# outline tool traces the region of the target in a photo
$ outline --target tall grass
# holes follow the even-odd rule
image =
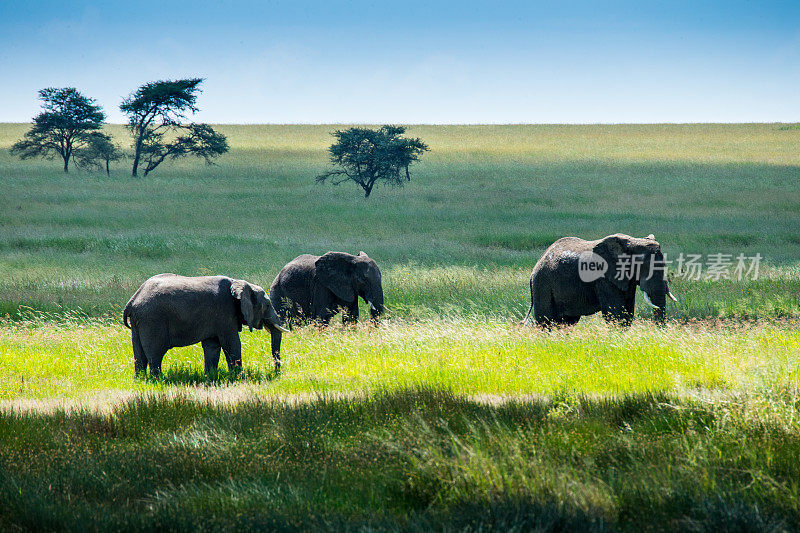
[[[162,165],[152,176],[134,180],[120,167],[111,175],[60,172],[54,162],[14,160],[6,150],[28,127],[0,124],[0,485],[0,529],[19,530],[518,530],[677,530],[784,531],[800,523],[798,407],[800,196],[796,131],[775,125],[520,126],[414,126],[408,131],[432,146],[405,189],[377,189],[367,202],[353,189],[316,186],[312,177],[325,168],[330,126],[221,126],[233,149],[210,168],[191,160]],[[300,328],[284,336],[282,374],[273,373],[267,334],[242,332],[244,372],[205,375],[199,346],[174,349],[165,356],[163,380],[134,378],[129,333],[119,322],[120,309],[142,281],[155,273],[228,274],[268,286],[283,264],[301,252],[365,251],[380,263],[389,311],[381,327]],[[670,286],[680,301],[669,305],[667,326],[657,327],[643,306],[630,329],[611,328],[595,316],[570,329],[545,332],[516,326],[529,304],[528,274],[546,245],[565,234],[593,238],[616,232],[657,236],[667,253],[759,253],[766,259],[759,280],[688,280],[673,276]],[[121,126],[108,127],[116,137],[125,137]]]
[[[242,332],[245,373],[237,376],[204,376],[200,345],[170,350],[165,359],[163,381],[145,381],[133,378],[129,331],[115,324],[77,322],[63,325],[14,323],[0,329],[0,358],[4,362],[0,382],[0,399],[27,398],[74,397],[84,404],[98,394],[102,404],[108,391],[128,390],[141,391],[216,385],[237,392],[277,395],[327,392],[346,394],[420,386],[447,389],[462,394],[516,395],[551,394],[566,390],[597,394],[693,389],[743,390],[769,383],[796,383],[800,337],[795,323],[713,327],[706,323],[656,327],[649,321],[640,321],[627,331],[609,328],[597,317],[570,330],[547,333],[484,317],[472,319],[456,318],[413,322],[391,321],[378,328],[335,326],[329,329],[302,328],[284,336],[282,375],[273,375],[268,334]]]
[[[466,529],[606,531],[623,530],[699,530],[778,531],[791,529],[800,520],[798,471],[797,395],[718,397],[710,401],[674,394],[635,394],[601,398],[564,394],[548,399],[511,400],[499,403],[478,402],[450,392],[420,388],[342,399],[319,396],[301,404],[250,397],[233,407],[178,397],[168,400],[158,396],[133,400],[107,413],[0,413],[0,521],[10,529],[169,529],[174,531],[231,529],[328,530],[459,530]]]
[[[108,179],[103,174],[75,172],[65,176],[52,161],[19,161],[6,150],[25,130],[24,125],[0,125],[0,267],[0,315],[16,316],[20,304],[51,313],[78,309],[93,316],[115,315],[140,283],[154,273],[171,271],[184,274],[225,273],[268,285],[283,265],[300,253],[323,253],[328,250],[365,251],[387,272],[386,289],[403,314],[439,315],[448,311],[512,314],[524,305],[528,273],[546,245],[565,234],[593,238],[616,232],[642,236],[654,232],[667,253],[760,253],[771,266],[795,273],[800,250],[800,191],[798,187],[797,133],[772,125],[530,126],[415,126],[408,130],[433,148],[416,168],[412,182],[402,189],[378,189],[365,201],[354,188],[315,185],[313,177],[328,166],[325,152],[334,126],[219,126],[230,139],[231,151],[211,167],[192,160],[166,164],[145,179],[131,179],[122,163]],[[688,286],[694,303],[682,309],[684,316],[797,316],[797,277],[785,275],[765,285],[705,284]],[[465,284],[464,304],[445,293],[453,284]],[[781,296],[774,308],[762,301],[763,293]],[[126,135],[120,125],[108,128],[119,139]],[[743,309],[731,299],[745,300]]]

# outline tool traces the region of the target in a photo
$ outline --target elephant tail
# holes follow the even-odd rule
[[[533,308],[533,300],[525,317],[520,323],[521,326],[525,326],[528,324]]]
[[[122,319],[124,325],[129,329],[131,329],[131,327],[128,321],[128,319],[130,315],[130,311],[132,307],[131,301],[129,301],[125,308],[123,312]]]
[[[521,326],[526,326],[528,323],[534,306],[533,283],[533,275],[530,280],[531,296],[531,303],[527,313],[524,319],[520,323]]]
[[[125,326],[129,329],[132,329],[130,324],[128,320],[131,316],[131,312],[133,309],[133,303],[134,301],[142,290],[146,283],[141,285],[130,299],[126,305],[123,312],[122,321]]]

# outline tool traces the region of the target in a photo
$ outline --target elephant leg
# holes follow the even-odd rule
[[[166,343],[159,340],[149,342],[143,339],[142,343],[151,373],[153,377],[161,377],[161,367],[164,356],[168,350],[168,347]]]
[[[235,372],[241,370],[242,366],[241,351],[241,342],[238,333],[235,333],[224,339],[221,339],[221,345],[226,357],[229,372]]]
[[[292,331],[295,325],[300,326],[308,321],[308,314],[306,311],[311,306],[306,302],[305,307],[298,302],[294,302],[285,297],[281,297],[277,307],[275,307],[277,313],[284,326]]]
[[[201,341],[204,354],[204,370],[207,374],[217,370],[220,356],[221,344],[217,338],[212,338]]]
[[[555,305],[552,294],[548,291],[537,291],[535,295],[532,291],[532,303],[534,311],[534,318],[537,324],[544,328],[549,328],[557,319]]]
[[[635,289],[625,296],[624,311],[622,319],[622,324],[627,327],[631,325],[635,310]]]
[[[146,373],[148,362],[140,339],[138,330],[134,327],[131,332],[132,336],[132,343],[134,358],[134,363],[135,375],[142,375]]]
[[[347,305],[344,309],[342,317],[343,324],[347,325],[357,323],[359,317],[359,313],[358,298],[352,303]]]
[[[291,304],[287,302],[282,292],[277,288],[275,288],[270,291],[269,297],[274,309],[283,322],[286,320],[286,312],[287,308],[291,308]]]
[[[276,373],[279,373],[281,368],[280,349],[282,337],[282,332],[277,329],[271,329],[271,346],[272,354],[275,366]]]
[[[155,377],[161,377],[162,373],[161,365],[163,360],[163,358],[166,353],[167,349],[162,349],[152,355],[148,358],[149,364],[151,370],[151,374]]]
[[[317,326],[322,327],[326,327],[329,325],[330,321],[335,315],[336,313],[327,308],[322,309],[318,310],[314,313],[314,321]]]
[[[147,331],[143,332],[139,330],[139,340],[144,350],[145,357],[147,358],[147,363],[150,368],[150,375],[157,377],[161,377],[161,362],[164,358],[164,356],[170,348],[169,342],[165,331]]]
[[[568,326],[574,326],[580,320],[580,316],[563,316],[559,318],[558,323],[559,325]]]
[[[630,320],[627,315],[625,304],[626,304],[625,294],[621,291],[606,281],[602,279],[597,281],[597,294],[601,312],[606,322],[622,325],[629,324]]]
[[[331,319],[338,311],[336,299],[331,292],[327,289],[318,285],[316,291],[312,300],[311,309],[313,319],[318,326],[323,327],[327,327]]]
[[[297,304],[287,303],[286,302],[282,308],[282,312],[277,314],[283,323],[283,325],[289,329],[293,329],[294,326],[302,323],[304,314],[301,307]]]

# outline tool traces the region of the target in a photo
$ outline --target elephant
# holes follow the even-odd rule
[[[312,320],[326,326],[331,319],[340,309],[344,310],[343,323],[350,323],[359,320],[358,297],[362,297],[370,307],[370,312],[373,319],[379,318],[384,309],[384,301],[380,270],[375,262],[362,251],[356,256],[342,252],[329,252],[321,256],[306,254],[297,257],[284,266],[273,282],[270,288],[270,297],[279,316],[284,320],[295,322]]]
[[[370,307],[371,318],[376,322],[384,310],[384,299],[381,281],[381,273],[375,261],[362,251],[357,255],[341,252],[329,252],[321,256],[306,254],[300,255],[285,265],[273,282],[270,288],[270,297],[280,318],[288,323],[289,327],[294,323],[312,321],[324,326],[328,324],[331,318],[342,309],[344,324],[356,322],[359,316],[358,297],[363,298]],[[278,349],[280,345],[280,334],[278,334]]]
[[[664,275],[664,258],[659,244],[652,234],[645,238],[636,238],[623,234],[613,234],[597,240],[589,241],[574,237],[565,237],[554,242],[537,262],[530,277],[531,305],[522,325],[528,324],[532,313],[537,324],[546,327],[576,324],[581,317],[601,311],[606,321],[629,326],[633,317],[637,285],[641,288],[645,302],[654,309],[656,321],[663,324],[667,297],[677,301],[670,291]]]
[[[269,289],[269,296],[274,304],[279,317],[290,325],[310,321],[326,327],[333,317],[342,308],[342,322],[346,324],[358,321],[358,296],[369,304],[372,320],[376,322],[384,310],[381,271],[376,263],[363,252],[354,255],[343,252],[329,252],[322,256],[306,254],[300,255],[288,262],[278,274]],[[280,356],[281,334],[277,333],[277,349]]]
[[[280,371],[280,359],[275,347],[285,329],[263,288],[247,281],[221,276],[187,277],[169,273],[154,276],[145,281],[131,298],[123,311],[123,324],[131,330],[135,372],[142,375],[149,365],[152,376],[160,377],[162,359],[170,348],[202,343],[205,372],[217,370],[221,349],[224,350],[229,371],[239,371],[242,365],[239,333],[245,323],[251,330],[267,328],[272,332],[273,355],[276,371]]]

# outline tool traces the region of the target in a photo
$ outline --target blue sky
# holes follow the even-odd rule
[[[141,83],[158,79],[198,76],[206,78],[197,119],[214,123],[487,123],[800,122],[800,2],[442,2],[430,1],[376,2],[148,2],[23,2],[0,0],[0,121],[28,121],[39,109],[36,92],[46,86],[74,86],[103,105],[111,122],[124,122],[117,105]]]

